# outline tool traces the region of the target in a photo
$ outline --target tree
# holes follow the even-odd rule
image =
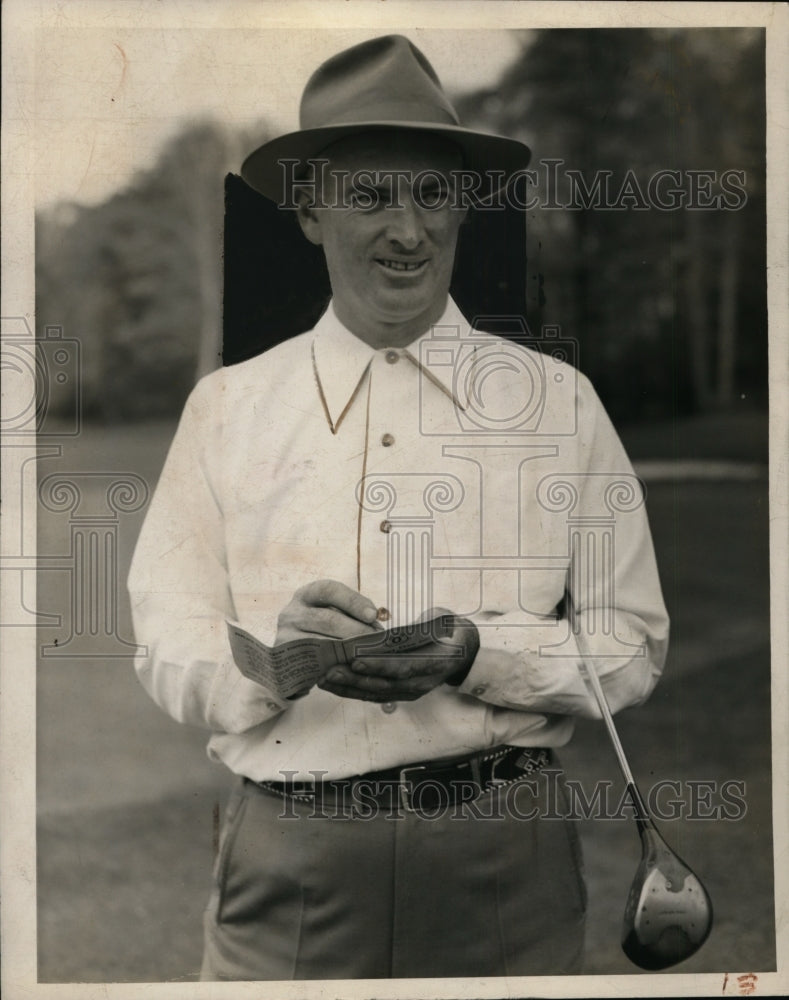
[[[524,138],[534,149],[542,206],[530,212],[530,284],[544,289],[544,300],[532,295],[532,323],[554,322],[581,342],[581,366],[592,376],[613,411],[628,417],[668,410],[730,405],[742,390],[761,384],[766,370],[766,313],[763,270],[764,208],[764,69],[763,32],[749,29],[669,30],[596,29],[529,32],[523,39],[523,52],[496,87],[463,100],[462,120]],[[743,172],[744,199],[728,199],[737,209],[690,210],[687,202],[704,196],[704,172],[712,172],[711,193],[721,195],[721,175],[732,168]],[[655,207],[648,194],[650,178],[667,169],[677,171],[686,206],[670,212]],[[595,182],[607,183],[610,203],[620,203],[617,211],[594,203]],[[736,352],[747,317],[750,356]]]
[[[187,125],[165,145],[152,168],[142,172],[125,188],[97,206],[58,206],[37,216],[37,320],[39,330],[54,323],[82,341],[82,387],[86,414],[109,420],[177,414],[196,379],[221,363],[222,319],[222,241],[224,176],[254,143],[247,136],[206,120]]]

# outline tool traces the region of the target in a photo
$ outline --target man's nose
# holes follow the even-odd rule
[[[387,209],[387,221],[386,234],[388,239],[399,244],[405,249],[415,249],[422,240],[424,232],[424,225],[420,208],[416,205],[411,197],[405,196],[399,205],[393,205]]]

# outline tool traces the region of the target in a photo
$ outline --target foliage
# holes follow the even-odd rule
[[[209,121],[190,124],[165,145],[153,167],[135,178],[129,186],[98,206],[61,205],[37,218],[37,328],[55,324],[82,342],[82,388],[86,413],[109,420],[177,414],[198,376],[220,362],[223,177],[251,144],[244,137]]]
[[[742,400],[766,402],[765,176],[764,35],[759,29],[649,30],[637,28],[524,32],[522,53],[496,86],[457,101],[464,123],[524,139],[534,150],[535,184],[527,190],[539,203],[528,214],[528,319],[533,332],[549,322],[580,343],[578,358],[616,419],[626,419],[731,407]],[[108,420],[178,413],[195,378],[218,364],[221,341],[223,178],[256,142],[214,122],[190,123],[164,147],[154,166],[100,206],[60,205],[37,218],[37,329],[56,324],[82,341],[84,399],[89,412]],[[714,171],[710,191],[719,196],[723,171],[744,171],[740,203],[732,208],[662,210],[649,202],[648,183],[660,170],[676,170],[685,196],[694,183],[692,171]],[[569,181],[573,170],[589,189],[606,171],[616,209],[586,206]],[[480,240],[476,270],[482,275],[492,251]],[[555,191],[546,184],[550,168],[558,179]]]
[[[521,56],[495,88],[462,101],[463,120],[524,139],[533,149],[539,206],[529,211],[530,325],[555,324],[580,342],[580,361],[614,414],[625,418],[730,406],[744,395],[763,401],[766,381],[764,35],[759,29],[669,30],[573,30],[528,32]],[[692,171],[715,172],[707,187],[714,198],[721,195],[721,175],[730,169],[745,172],[741,193],[726,200],[737,210],[688,208],[696,184],[695,204],[704,204],[704,180]],[[686,206],[664,211],[649,198],[649,180],[662,170],[677,171]],[[587,189],[607,171],[612,209],[584,205],[574,194],[568,171],[581,173]],[[552,199],[547,182],[548,171],[558,180]],[[545,205],[552,202],[574,206],[561,211]],[[666,205],[665,185],[657,190]]]

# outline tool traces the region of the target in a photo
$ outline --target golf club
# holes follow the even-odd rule
[[[600,709],[607,730],[613,744],[634,810],[642,848],[642,857],[630,888],[623,919],[622,948],[629,959],[642,969],[659,970],[679,963],[694,954],[706,940],[712,927],[712,905],[706,890],[696,875],[668,846],[657,830],[633,777],[614,723],[610,708],[596,672],[590,661],[582,665]]]

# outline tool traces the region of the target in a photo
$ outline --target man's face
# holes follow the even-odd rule
[[[444,311],[453,268],[458,232],[466,212],[453,206],[451,171],[462,167],[461,155],[455,147],[436,136],[413,133],[369,133],[336,142],[320,156],[329,159],[318,194],[319,208],[302,207],[299,216],[302,227],[309,240],[324,247],[337,315],[350,330],[374,347],[403,346],[423,333]]]

